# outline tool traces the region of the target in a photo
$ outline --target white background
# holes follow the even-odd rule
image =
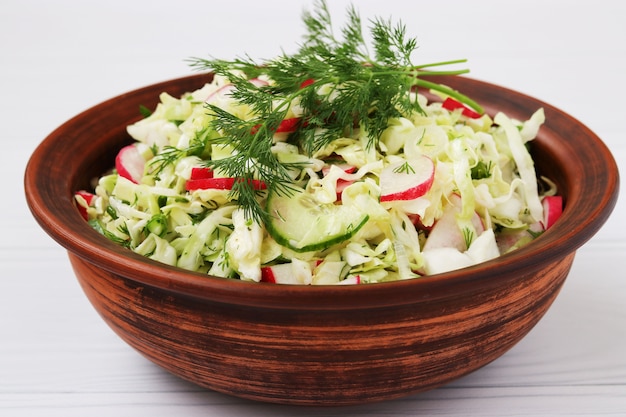
[[[312,4],[307,1],[97,1],[3,0],[0,10],[0,268],[0,416],[294,416],[573,416],[626,416],[626,215],[622,197],[605,227],[580,250],[564,288],[548,314],[526,338],[496,362],[443,388],[395,401],[359,407],[339,408],[296,408],[248,402],[200,389],[163,372],[122,342],[93,311],[74,278],[64,251],[37,226],[25,203],[22,181],[25,165],[32,151],[48,133],[77,113],[108,98],[144,85],[192,73],[183,60],[192,56],[232,58],[246,53],[258,59],[273,57],[282,49],[293,51],[302,34],[301,11]],[[626,3],[617,1],[474,1],[371,0],[354,2],[364,19],[380,16],[401,19],[419,42],[416,64],[467,57],[472,77],[518,90],[561,108],[586,124],[608,144],[624,173],[626,169],[625,120],[626,116]],[[337,25],[343,22],[348,1],[330,1]]]

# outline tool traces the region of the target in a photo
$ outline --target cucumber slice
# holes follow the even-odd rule
[[[369,216],[354,207],[331,204],[321,204],[314,199],[312,195],[301,189],[289,195],[279,195],[272,193],[269,197],[267,203],[267,209],[271,219],[267,227],[269,233],[276,242],[297,252],[306,252],[323,250],[352,237],[368,220]]]

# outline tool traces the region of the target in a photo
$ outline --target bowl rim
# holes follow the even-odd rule
[[[617,201],[619,186],[619,175],[617,165],[609,149],[597,135],[575,118],[540,100],[507,88],[463,76],[443,76],[430,78],[458,90],[479,89],[499,104],[483,103],[490,115],[497,106],[504,106],[525,112],[544,107],[546,121],[537,140],[549,130],[549,126],[562,124],[577,132],[577,141],[566,146],[564,151],[576,162],[571,169],[580,169],[583,159],[574,149],[584,148],[587,160],[592,156],[602,164],[593,166],[593,173],[605,186],[604,191],[592,190],[587,183],[568,194],[565,209],[559,221],[530,244],[490,261],[458,270],[409,280],[362,285],[334,286],[307,286],[254,283],[216,277],[189,271],[159,263],[116,245],[96,232],[77,213],[68,225],[66,210],[73,209],[73,190],[69,189],[69,181],[60,181],[52,185],[43,183],[41,177],[49,171],[51,162],[45,157],[49,152],[67,145],[68,137],[67,132],[87,120],[94,114],[132,96],[150,91],[166,91],[169,86],[184,83],[203,82],[209,74],[196,74],[149,85],[114,97],[85,110],[62,124],[47,136],[36,148],[28,161],[24,175],[24,184],[27,203],[31,213],[46,233],[71,253],[108,271],[146,285],[202,299],[248,306],[271,306],[275,308],[291,308],[295,306],[317,310],[369,308],[412,303],[421,299],[443,297],[470,291],[480,282],[484,285],[494,279],[506,279],[519,269],[519,260],[532,259],[536,270],[576,250],[591,238],[607,220]],[[572,207],[582,201],[589,192],[599,198],[584,217]]]

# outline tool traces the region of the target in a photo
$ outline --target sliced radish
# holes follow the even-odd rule
[[[338,282],[336,285],[356,285],[361,284],[361,279],[360,275],[351,275]]]
[[[92,202],[96,196],[95,194],[82,190],[75,192],[75,196],[83,199],[87,206],[91,206]],[[87,209],[84,205],[77,201],[77,207],[81,215],[85,220],[89,220]]]
[[[311,78],[304,80],[300,85],[301,90],[303,88],[309,87],[308,86],[313,84],[316,81],[312,78]]]
[[[544,229],[546,230],[552,226],[557,220],[561,216],[563,209],[563,201],[561,196],[547,196],[543,198],[542,203],[544,211],[544,217],[542,223]]]
[[[205,179],[213,178],[213,172],[210,168],[206,167],[193,167],[191,171],[190,180]]]
[[[253,78],[249,80],[252,84],[258,87],[261,87],[269,85],[270,84],[266,81],[259,78]]]
[[[337,163],[335,164],[326,164],[322,169],[322,173],[325,177],[330,171],[332,165],[336,166],[343,170],[345,172],[350,174],[355,172],[356,170],[356,166],[345,163]]]
[[[116,157],[115,164],[116,169],[119,175],[135,183],[139,183],[144,174],[145,164],[145,160],[135,144],[131,144],[121,149]]]
[[[297,283],[292,272],[292,266],[290,262],[285,264],[280,264],[271,266],[261,267],[261,282],[275,283],[282,284],[295,284]]]
[[[338,200],[341,201],[341,195],[346,188],[354,183],[354,181],[339,179],[338,178],[336,185],[336,191]]]
[[[310,284],[312,279],[312,268],[310,263],[294,259],[293,262],[263,267],[261,269],[261,282],[280,284]]]
[[[209,178],[191,179],[187,181],[185,187],[187,191],[192,191],[206,189],[232,190],[235,182],[241,182],[245,180],[229,177],[222,177],[220,178]],[[266,185],[263,181],[257,180],[251,180],[254,190],[262,190],[266,189]]]
[[[226,84],[213,92],[206,98],[205,103],[210,104],[212,104],[221,99],[227,96],[235,87],[233,84]]]
[[[348,174],[352,174],[356,171],[356,167],[352,165],[345,163],[338,163],[336,164],[329,164],[325,165],[322,169],[322,175],[327,176],[331,170],[331,167],[334,166],[339,167],[344,172]],[[335,189],[336,189],[337,201],[341,201],[341,197],[342,193],[347,187],[355,182],[354,180],[338,178],[336,182]]]
[[[493,231],[490,229],[481,233],[472,243],[470,248],[465,251],[449,247],[441,247],[423,252],[425,266],[424,270],[426,274],[431,275],[450,271],[463,268],[490,260],[499,256],[500,254]]]
[[[300,122],[301,118],[293,117],[295,118],[288,118],[281,121],[276,129],[274,133],[290,133],[294,132],[297,128]],[[251,128],[251,134],[256,134],[258,130],[261,125],[256,125]]]
[[[433,162],[428,156],[422,156],[414,160],[408,161],[399,161],[384,168],[380,175],[380,179],[379,183],[381,191],[380,202],[402,200],[411,200],[416,199],[426,194],[433,184],[434,179],[435,167]]]
[[[463,233],[458,224],[457,220],[457,216],[461,211],[461,197],[454,193],[450,198],[451,204],[446,206],[442,215],[434,224],[424,244],[423,251],[427,251],[440,248],[453,248],[459,251],[463,252],[467,250],[466,242]],[[477,235],[481,235],[485,228],[481,218],[476,212],[471,219],[472,224],[476,231]]]
[[[78,196],[82,197],[89,206],[90,206],[93,200],[96,196],[96,195],[87,191],[81,190],[74,193]]]
[[[275,271],[276,267],[280,266],[278,265],[274,266],[261,267],[261,282],[272,283],[277,283],[276,276],[276,274],[277,276],[279,271]]]
[[[497,245],[500,252],[502,254],[506,253],[514,249],[524,245],[534,239],[534,236],[546,230],[541,222],[537,222],[530,225],[528,229],[516,230],[508,230],[500,232],[497,237]]]
[[[421,230],[428,231],[432,230],[432,226],[425,226],[422,222],[421,216],[418,214],[413,214],[407,213],[409,218],[416,229]]]
[[[462,109],[462,114],[467,117],[472,118],[480,118],[481,114],[467,107],[460,102],[449,97],[444,100],[442,107],[447,110],[452,111],[459,109]]]
[[[292,118],[288,118],[283,120],[279,125],[276,130],[276,133],[290,133],[295,131],[301,119],[296,117]]]

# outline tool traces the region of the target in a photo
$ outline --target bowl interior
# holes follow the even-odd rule
[[[451,280],[455,283],[452,291],[466,291],[477,280],[486,281],[509,274],[523,265],[538,265],[567,256],[591,238],[608,218],[616,203],[619,185],[618,168],[610,152],[601,140],[583,124],[549,104],[508,89],[465,77],[432,77],[433,81],[441,82],[464,93],[479,102],[492,117],[500,110],[522,121],[543,106],[546,116],[546,122],[531,145],[538,172],[556,182],[565,201],[565,212],[554,226],[531,244],[495,260],[461,270],[415,280],[362,286],[332,287],[300,287],[253,284],[192,273],[157,263],[118,246],[95,232],[79,215],[73,204],[73,195],[76,190],[91,188],[91,181],[111,168],[117,151],[132,140],[126,133],[126,126],[141,118],[139,106],[154,108],[162,91],[175,96],[200,87],[211,79],[211,74],[199,74],[148,86],[111,99],[83,112],[61,126],[47,137],[34,152],[27,166],[24,179],[26,196],[32,214],[46,232],[69,251],[103,268],[143,283],[195,296],[217,297],[223,301],[253,305],[298,305],[321,309],[355,306],[380,306],[405,302],[407,290],[449,293]]]

